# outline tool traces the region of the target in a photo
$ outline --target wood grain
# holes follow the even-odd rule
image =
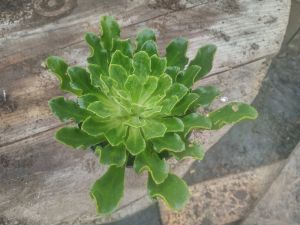
[[[158,43],[163,54],[163,48],[169,40],[177,36],[184,36],[190,40],[188,55],[193,56],[198,47],[206,43],[215,43],[218,47],[214,68],[212,74],[217,73],[217,76],[223,76],[220,72],[275,54],[279,50],[287,22],[288,17],[289,1],[259,1],[254,4],[249,0],[234,1],[235,4],[230,7],[224,7],[233,1],[221,0],[202,4],[175,12],[171,12],[142,23],[133,24],[123,27],[123,37],[132,37],[141,27],[148,26],[154,28],[158,36]],[[58,88],[58,84],[54,77],[44,70],[41,66],[43,59],[50,54],[60,55],[67,59],[72,65],[77,64],[83,65],[88,52],[86,45],[80,40],[77,44],[78,34],[82,37],[84,31],[97,29],[97,19],[88,17],[83,24],[91,24],[86,27],[69,26],[59,29],[42,32],[32,36],[25,33],[24,40],[12,38],[8,43],[1,42],[5,51],[0,53],[5,57],[1,57],[0,68],[2,67],[0,78],[0,87],[6,91],[7,99],[0,107],[0,147],[53,128],[61,125],[50,113],[46,102],[54,96],[62,94]],[[69,38],[77,38],[74,44]],[[45,34],[49,39],[45,43]],[[273,17],[278,19],[270,21]]]

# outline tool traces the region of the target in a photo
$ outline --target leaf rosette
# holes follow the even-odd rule
[[[204,155],[202,145],[194,143],[189,143],[189,135],[195,129],[207,130],[211,129],[216,130],[228,124],[232,124],[247,119],[254,119],[258,116],[256,110],[247,104],[234,102],[206,115],[202,115],[196,110],[200,107],[207,107],[219,94],[218,90],[211,86],[201,86],[192,90],[193,84],[205,76],[212,69],[216,46],[212,45],[205,45],[198,50],[194,59],[189,61],[186,55],[188,44],[187,40],[183,38],[176,38],[167,45],[165,58],[160,56],[157,48],[155,33],[149,29],[144,29],[137,34],[135,48],[129,39],[121,39],[119,25],[112,17],[104,16],[100,20],[101,35],[86,32],[85,39],[90,49],[87,68],[76,66],[69,66],[62,58],[55,56],[50,56],[46,61],[47,68],[56,75],[60,82],[61,89],[77,96],[75,100],[69,100],[62,97],[57,97],[49,101],[49,105],[53,113],[62,121],[75,121],[78,126],[61,128],[56,134],[56,139],[60,142],[74,148],[92,148],[99,158],[99,163],[110,166],[107,171],[92,187],[90,194],[96,203],[99,213],[111,213],[116,209],[123,195],[125,167],[131,164],[137,173],[148,171],[148,193],[153,198],[160,198],[175,211],[183,208],[188,199],[189,194],[187,186],[183,180],[171,173],[167,161],[170,156],[180,160],[190,156],[201,161]]]

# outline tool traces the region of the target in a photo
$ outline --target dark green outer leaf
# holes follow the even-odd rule
[[[114,38],[119,38],[120,36],[120,29],[118,24],[113,17],[109,16],[104,16],[102,17],[100,22],[102,30],[102,37],[101,39],[103,43],[103,45],[107,50],[109,53],[112,49],[112,43]]]
[[[89,64],[88,66],[88,70],[90,74],[90,78],[92,86],[96,87],[100,87],[102,86],[101,82],[100,77],[102,71],[100,66],[95,64]]]
[[[97,212],[103,214],[107,214],[112,212],[118,207],[119,203],[122,198],[124,194],[124,181],[125,167],[122,167],[110,166],[107,172],[99,179],[95,182],[90,191],[90,193],[91,197],[95,200],[97,207]]]
[[[101,135],[97,136],[97,137],[89,135],[78,128],[72,127],[65,127],[58,130],[55,135],[56,140],[66,145],[70,146],[74,148],[86,148],[91,146],[97,144],[101,143],[104,139],[105,138]]]
[[[156,55],[152,55],[151,58],[151,75],[155,76],[159,76],[163,74],[166,68],[166,64],[167,64],[166,58],[161,58]]]
[[[252,120],[257,118],[258,114],[255,108],[247,104],[243,103],[236,102],[232,102],[218,110],[209,114],[209,117],[212,122],[212,127],[210,128],[214,130],[219,129],[228,124],[236,123],[244,120],[248,120],[250,119]]]
[[[99,121],[89,117],[83,123],[81,127],[81,129],[85,132],[90,135],[95,136],[101,135],[110,130],[118,126],[119,122],[120,121],[115,120],[111,121],[112,120],[107,120]]]
[[[101,164],[113,166],[114,165],[118,167],[122,166],[125,164],[126,160],[126,149],[122,146],[117,146],[113,147],[111,146],[107,146],[104,148],[102,148],[98,146],[96,149],[96,151],[99,155],[100,161]]]
[[[133,54],[133,49],[131,44],[131,40],[130,39],[126,39],[124,40],[117,38],[119,39],[113,39],[113,48],[112,52],[114,52],[118,50],[122,52],[122,54],[124,54],[126,56],[131,58]]]
[[[171,77],[173,82],[176,82],[177,77],[179,74],[180,68],[177,66],[168,66],[167,68],[166,66],[165,73],[167,74]]]
[[[184,130],[184,125],[182,121],[178,118],[174,117],[166,117],[168,118],[163,118],[159,119],[161,123],[162,123],[167,127],[167,131],[165,132],[183,132]]]
[[[123,143],[124,139],[126,135],[127,129],[128,127],[122,124],[120,124],[120,125],[109,130],[104,133],[105,136],[108,141],[112,146],[116,146],[122,143]]]
[[[203,159],[205,154],[204,150],[202,146],[198,144],[186,144],[186,149],[182,152],[174,152],[172,153],[178,161],[179,160],[180,160],[191,157],[192,158],[199,160],[201,160]]]
[[[196,65],[191,65],[193,66],[189,66],[184,72],[184,73],[178,75],[176,79],[176,82],[183,83],[181,84],[186,85],[184,86],[191,88],[194,83],[195,79],[197,75],[201,69],[201,67]]]
[[[151,56],[156,54],[157,56],[158,54],[157,50],[157,46],[155,42],[156,41],[150,40],[146,41],[143,45],[142,44],[141,51],[144,51],[148,53],[149,57],[151,57]]]
[[[57,97],[52,99],[48,102],[48,103],[51,110],[60,120],[64,122],[70,119],[73,119],[78,123],[82,121],[89,116],[89,112],[81,108],[74,102],[70,100],[65,100],[64,97]]]
[[[174,115],[184,115],[189,110],[193,103],[197,100],[199,96],[195,93],[189,93],[182,98],[180,102],[177,103],[177,104],[172,110],[171,114]]]
[[[169,170],[169,166],[164,159],[160,159],[160,158],[156,152],[146,149],[145,151],[136,156],[133,167],[137,173],[141,173],[144,170],[148,170],[148,171],[151,175],[153,179],[156,184],[162,183],[168,176]]]
[[[192,113],[187,115],[182,118],[181,118],[184,124],[184,134],[185,136],[193,129],[197,129],[195,128],[202,129],[211,129],[212,125],[211,119],[205,116],[200,115],[196,113]]]
[[[150,175],[148,177],[148,192],[150,196],[150,197],[155,198],[159,197],[160,198],[172,209],[176,210],[180,210],[183,209],[189,198],[189,192],[188,187],[184,181],[175,175],[171,174],[169,174],[167,178],[164,182],[160,184],[156,184],[152,179]]]
[[[174,152],[180,152],[185,150],[185,145],[181,138],[178,134],[174,133],[166,133],[164,137],[160,138],[156,138],[151,140],[154,150],[158,152],[159,153],[163,151],[164,150],[166,150]]]
[[[146,28],[144,29],[139,32],[138,32],[136,40],[136,52],[140,51],[143,45],[146,41],[151,40],[155,41],[156,39],[154,31],[150,29]]]
[[[96,101],[98,101],[102,98],[99,99],[98,94],[85,94],[87,95],[83,95],[77,98],[77,102],[80,107],[86,109],[88,108],[89,104],[90,104]]]
[[[188,43],[186,39],[182,38],[178,37],[180,38],[173,39],[169,44],[166,49],[167,66],[177,66],[181,68],[179,69],[183,69],[184,67],[188,62],[188,58],[186,57],[186,53],[188,45]]]
[[[112,56],[111,63],[112,64],[116,64],[121,66],[125,69],[128,74],[130,74],[132,69],[132,60],[121,52],[122,51],[118,50],[114,52]]]
[[[206,107],[210,105],[217,96],[219,96],[220,93],[215,87],[211,86],[207,86],[203,87],[199,87],[191,92],[198,93],[199,97],[195,103],[194,106],[197,107],[202,106]]]

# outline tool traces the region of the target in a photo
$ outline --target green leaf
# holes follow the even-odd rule
[[[100,22],[102,30],[102,37],[101,39],[103,43],[103,46],[110,52],[112,49],[112,45],[114,37],[115,38],[119,38],[120,36],[120,29],[118,24],[113,17],[109,16],[102,16]]]
[[[123,88],[126,80],[128,76],[126,71],[122,66],[114,64],[110,64],[109,69],[109,74],[112,79],[118,83],[118,87],[121,88]]]
[[[91,198],[95,200],[97,208],[98,213],[105,214],[107,214],[113,212],[118,206],[124,194],[124,179],[125,169],[124,165],[123,167],[110,166],[106,173],[99,179],[94,183],[90,191]]]
[[[146,41],[143,45],[142,44],[141,51],[144,51],[148,53],[149,57],[151,57],[151,56],[156,54],[157,56],[158,54],[157,50],[157,46],[155,42],[156,41],[150,40]]]
[[[118,50],[114,52],[112,56],[111,63],[112,64],[120,65],[121,66],[125,69],[128,74],[130,74],[130,73],[132,69],[132,60],[121,52],[122,51]]]
[[[166,132],[183,132],[184,130],[184,125],[182,121],[178,118],[174,117],[167,117],[159,119],[161,123],[163,123],[166,127],[167,128]]]
[[[178,161],[179,160],[180,160],[191,157],[192,158],[199,160],[202,160],[204,157],[205,153],[202,145],[191,143],[186,145],[186,149],[182,152],[176,152],[172,153]]]
[[[87,95],[83,95],[77,98],[77,102],[80,107],[86,109],[87,109],[90,104],[96,101],[98,101],[102,98],[99,99],[98,95],[96,94],[85,94]]]
[[[60,82],[60,86],[62,90],[73,93],[77,95],[81,94],[80,90],[74,89],[70,84],[70,78],[67,73],[67,70],[68,66],[64,61],[62,58],[55,56],[51,56],[46,59],[47,68],[53,73],[54,73],[57,78],[58,78]]]
[[[162,199],[171,209],[175,210],[179,210],[183,209],[189,198],[189,192],[188,187],[184,181],[175,175],[171,174],[170,173],[163,183],[159,184],[157,184],[152,180],[151,176],[148,176],[148,192],[151,198],[156,198],[158,197]]]
[[[145,151],[136,156],[133,167],[134,167],[134,169],[137,173],[141,173],[142,171],[147,170],[151,175],[155,183],[158,184],[162,183],[168,176],[169,170],[169,166],[164,159],[160,159],[160,158],[156,152],[146,149]]]
[[[146,146],[145,140],[144,139],[141,133],[140,128],[130,127],[129,128],[128,135],[127,139],[124,144],[129,152],[133,155],[137,155],[145,150]]]
[[[165,73],[169,75],[172,79],[173,82],[175,82],[179,73],[180,69],[178,66],[170,66],[166,67]]]
[[[180,38],[173,39],[169,44],[166,49],[167,66],[177,66],[181,69],[185,68],[184,67],[188,62],[188,58],[186,57],[186,53],[188,45],[188,43],[186,39],[182,38],[178,37]]]
[[[128,120],[123,123],[131,127],[138,128],[139,128],[145,125],[145,122],[141,120],[140,120],[139,116],[131,116]]]
[[[152,95],[152,97],[147,100],[146,104],[150,106],[154,105],[155,104],[161,100],[166,94],[166,93],[170,88],[172,84],[172,80],[168,75],[164,74],[165,75],[160,76],[157,84],[157,88],[156,89]]]
[[[216,111],[209,113],[209,117],[212,122],[212,127],[210,129],[215,130],[219,129],[228,124],[232,124],[235,123],[245,120],[252,120],[257,118],[258,114],[255,108],[247,104],[243,103],[236,102],[232,102]]]
[[[129,75],[125,83],[125,88],[131,97],[133,103],[134,101],[134,103],[138,102],[142,90],[141,89],[142,84],[141,82],[136,75]]]
[[[88,134],[94,136],[102,135],[103,134],[109,130],[110,130],[118,126],[118,122],[120,121],[113,120],[115,121],[107,120],[97,120],[91,117],[88,117],[83,123],[81,127],[82,130]]]
[[[126,161],[126,149],[122,146],[115,146],[113,147],[109,145],[108,145],[103,148],[99,147],[99,145],[96,149],[96,152],[100,153],[99,156],[100,162],[101,164],[113,166],[114,165],[118,167],[120,167],[124,165]]]
[[[144,126],[142,128],[145,139],[147,140],[159,137],[163,137],[167,129],[167,127],[163,124],[157,121],[152,119],[147,119],[149,120],[145,120],[146,122]]]
[[[122,143],[123,142],[126,135],[127,129],[128,127],[122,124],[120,125],[115,127],[105,132],[104,135],[108,141],[112,146],[116,146]]]
[[[139,53],[134,54],[133,59],[133,66],[134,70],[133,73],[139,77],[143,82],[150,73],[151,72],[150,59],[147,53],[143,51],[137,52]]]
[[[195,103],[195,107],[197,107],[201,106],[205,107],[209,106],[216,97],[219,96],[220,93],[215,87],[211,86],[207,86],[203,87],[199,87],[196,89],[191,92],[193,92],[199,95],[199,97]]]
[[[126,56],[131,58],[133,54],[133,49],[131,44],[131,40],[130,39],[126,39],[124,40],[117,38],[119,39],[113,39],[113,52],[117,51],[117,50],[121,52]]]
[[[159,153],[163,151],[164,150],[166,150],[174,152],[180,152],[185,150],[185,145],[181,138],[178,134],[174,133],[166,133],[164,137],[152,139],[151,141],[153,145],[154,150],[158,152]]]
[[[153,76],[149,76],[146,81],[141,91],[139,99],[139,103],[144,104],[144,102],[148,100],[152,95],[157,88],[158,82],[158,78]]]
[[[201,68],[201,69],[198,73],[196,79],[196,81],[200,79],[206,75],[211,71],[213,64],[213,60],[217,49],[218,48],[214,45],[208,44],[210,45],[206,45],[198,49],[197,53],[194,59],[190,62],[189,66],[196,65],[200,66]]]
[[[166,68],[166,64],[167,64],[166,58],[161,58],[156,55],[152,55],[151,58],[151,75],[154,76],[159,76],[163,74]]]
[[[187,93],[188,92],[188,88],[182,84],[178,83],[174,83],[167,92],[167,97],[176,96],[178,100],[178,101],[182,99]]]
[[[209,118],[205,116],[200,115],[196,113],[192,113],[187,115],[182,118],[181,117],[183,124],[184,122],[184,134],[185,136],[193,129],[197,129],[195,128],[202,129],[211,129],[212,124],[210,118]]]
[[[140,51],[143,45],[143,44],[149,40],[156,41],[156,39],[154,31],[150,29],[146,28],[144,29],[139,32],[138,32],[136,40],[136,52]]]
[[[161,113],[163,115],[169,115],[179,100],[178,100],[177,96],[172,96],[170,97],[165,99],[159,104],[162,106]]]
[[[193,66],[190,66],[181,74],[177,76],[176,81],[177,82],[181,83],[187,87],[191,88],[194,83],[195,79],[197,75],[201,69],[201,67],[196,65],[191,65]]]
[[[85,39],[89,46],[90,51],[90,55],[87,60],[90,64],[95,64],[99,66],[101,73],[101,74],[106,75],[108,74],[108,57],[107,52],[103,47],[100,42],[100,38],[95,34],[89,32],[85,34]]]
[[[172,110],[172,115],[182,115],[186,114],[186,113],[190,108],[193,103],[197,100],[199,96],[195,93],[189,93],[182,98],[180,102],[178,102],[174,108]]]
[[[70,119],[73,119],[78,123],[82,121],[87,117],[89,116],[89,112],[81,108],[74,102],[70,100],[65,100],[64,97],[58,97],[51,99],[48,103],[51,110],[60,120],[64,122]]]
[[[88,66],[88,70],[90,74],[90,76],[91,84],[95,87],[100,87],[102,86],[100,78],[101,72],[101,67],[99,65],[93,64],[89,64]]]
[[[56,140],[63,144],[70,146],[74,148],[86,148],[96,144],[98,144],[104,141],[104,137],[101,135],[95,136],[91,136],[78,128],[72,127],[65,127],[58,130],[55,135]]]
[[[108,101],[97,101],[90,104],[87,109],[92,112],[96,114],[98,116],[102,118],[106,118],[114,115],[118,115],[119,110],[120,110],[116,104],[112,101],[106,100]]]
[[[84,69],[78,66],[73,66],[75,67],[69,67],[67,71],[71,79],[71,86],[79,91],[81,91],[82,94],[87,94],[92,92],[97,93],[98,91],[96,88],[91,85],[90,74]]]

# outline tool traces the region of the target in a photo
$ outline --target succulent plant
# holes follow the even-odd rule
[[[130,39],[120,39],[120,27],[113,17],[105,16],[100,19],[101,34],[85,33],[85,39],[90,49],[90,55],[87,59],[87,69],[77,66],[69,66],[62,58],[55,56],[48,57],[46,61],[47,68],[59,78],[61,90],[77,95],[76,100],[57,97],[49,101],[49,105],[53,113],[63,122],[70,120],[76,122],[77,126],[69,126],[59,129],[56,134],[56,139],[60,142],[74,148],[93,149],[101,164],[109,166],[105,174],[95,182],[90,191],[90,195],[96,202],[98,212],[105,214],[113,212],[117,207],[124,193],[124,180],[125,168],[131,165],[137,173],[148,171],[148,192],[151,198],[161,198],[171,209],[178,210],[183,208],[189,197],[188,187],[182,179],[171,173],[167,159],[174,156],[178,161],[190,156],[201,161],[204,155],[203,147],[198,143],[190,143],[189,136],[194,129],[207,130],[215,130],[221,128],[225,125],[248,119],[254,119],[258,116],[256,110],[247,104],[235,102],[230,103],[216,111],[203,115],[196,110],[200,107],[207,107],[219,94],[218,90],[211,86],[202,86],[192,89],[193,84],[211,71],[216,50],[216,46],[208,44],[198,49],[195,58],[189,61],[186,55],[188,44],[187,40],[183,38],[176,38],[169,43],[166,49],[165,57],[159,56],[155,33],[150,29],[143,29],[137,34],[135,48],[131,43]]]

